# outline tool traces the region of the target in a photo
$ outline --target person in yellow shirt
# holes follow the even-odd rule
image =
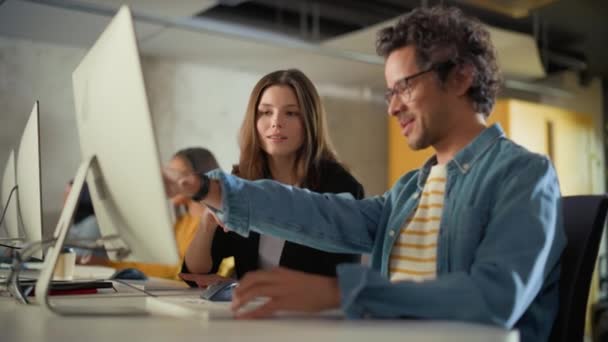
[[[178,276],[184,256],[199,227],[203,211],[202,205],[182,195],[178,195],[170,199],[174,205],[177,219],[174,226],[175,238],[181,262],[175,265],[154,264],[134,262],[112,261],[107,259],[105,251],[94,252],[80,251],[78,262],[84,264],[93,264],[109,266],[121,270],[128,268],[136,268],[147,276],[181,280]],[[168,168],[181,172],[187,172],[204,173],[220,167],[215,158],[209,150],[199,147],[193,147],[180,150],[171,159]],[[85,187],[81,194],[75,216],[74,225],[70,231],[70,237],[73,240],[100,238],[99,230],[90,197]],[[225,269],[218,273],[223,276],[229,276],[231,268],[228,260]],[[66,188],[64,198],[71,189],[71,182]]]
[[[180,280],[182,279],[178,277],[181,269],[181,265],[187,249],[195,235],[199,227],[202,215],[204,212],[202,205],[182,195],[178,195],[170,198],[176,209],[176,221],[174,228],[176,242],[180,259],[179,263],[175,265],[155,264],[132,262],[123,262],[107,261],[108,265],[118,270],[128,268],[135,268],[143,272],[148,276]],[[176,153],[168,164],[168,168],[181,172],[193,172],[198,174],[207,172],[211,170],[220,168],[213,154],[207,149],[199,147],[193,147],[180,150]]]

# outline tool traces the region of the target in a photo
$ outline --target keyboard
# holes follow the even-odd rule
[[[215,319],[234,319],[234,314],[230,308],[231,302],[214,302],[203,299],[198,294],[195,296],[176,296],[146,297],[146,309],[153,314],[165,315],[177,317],[187,317],[206,320]],[[247,311],[255,309],[264,303],[266,299],[258,299],[247,304],[242,310]]]
[[[190,318],[206,320],[233,319],[235,315],[230,308],[231,302],[214,302],[203,299],[198,296],[166,296],[162,297],[146,297],[146,309],[152,314],[185,318]],[[298,319],[334,319],[341,320],[345,318],[343,313],[338,309],[333,309],[315,313],[307,313],[288,311],[277,312],[273,315],[277,318]],[[239,310],[246,312],[254,309],[264,304],[268,298],[260,298],[252,301]]]

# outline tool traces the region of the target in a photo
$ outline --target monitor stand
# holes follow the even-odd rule
[[[62,211],[44,261],[44,265],[36,283],[35,296],[37,303],[47,310],[59,315],[66,316],[106,316],[147,315],[150,313],[143,308],[139,308],[133,305],[125,306],[66,306],[62,305],[56,306],[51,303],[49,299],[49,290],[55,268],[61,252],[64,246],[67,235],[71,225],[80,194],[82,190],[87,175],[89,171],[101,173],[95,156],[91,156],[84,160],[80,165],[75,176],[71,190],[67,198],[66,203]]]

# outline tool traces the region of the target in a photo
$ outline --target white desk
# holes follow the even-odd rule
[[[157,316],[137,317],[61,317],[44,311],[36,305],[19,305],[11,298],[0,298],[0,334],[2,342],[73,341],[109,341],[113,342],[124,341],[145,342],[168,341],[190,341],[205,342],[209,341],[262,342],[309,342],[332,341],[364,342],[417,341],[486,342],[490,341],[513,342],[519,341],[518,332],[510,332],[487,326],[450,322],[391,320],[367,320],[353,321],[333,319],[305,318],[286,318],[249,321],[181,319]],[[119,296],[115,298],[103,298],[105,305],[115,300],[141,300],[145,298]],[[60,301],[64,302],[78,301],[84,304],[88,299],[76,299],[74,295]]]

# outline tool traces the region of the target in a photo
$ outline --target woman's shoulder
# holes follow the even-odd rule
[[[342,164],[336,161],[327,160],[321,162],[319,170],[320,192],[333,192],[335,193],[348,192],[357,198],[362,198],[364,195],[363,187],[347,168]]]

